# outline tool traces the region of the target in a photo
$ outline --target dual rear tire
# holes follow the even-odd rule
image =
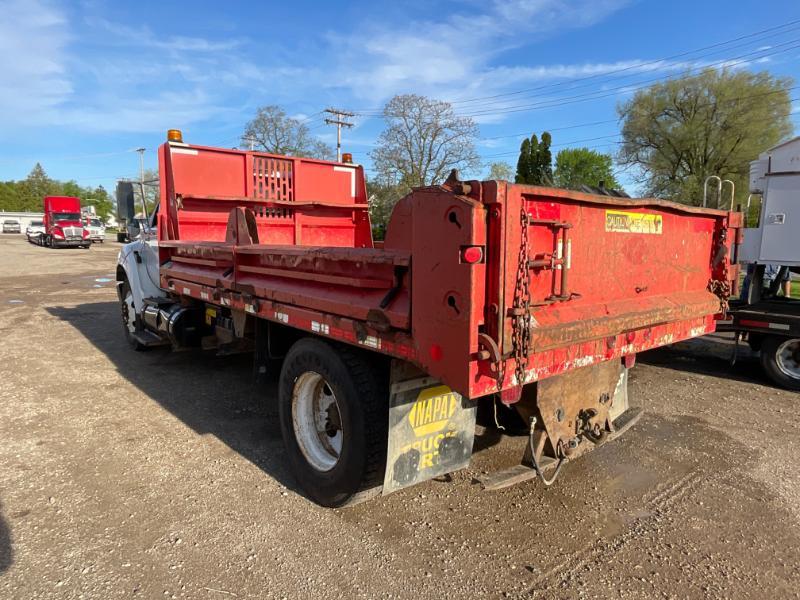
[[[340,507],[357,503],[379,493],[384,475],[388,434],[388,376],[386,363],[379,358],[342,345],[335,345],[316,338],[303,338],[294,344],[284,360],[279,381],[279,410],[281,429],[290,466],[301,488],[312,500],[326,507]]]

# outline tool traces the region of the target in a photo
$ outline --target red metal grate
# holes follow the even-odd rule
[[[254,156],[253,161],[254,171],[253,194],[255,198],[273,200],[294,201],[294,175],[293,164],[291,160]]]

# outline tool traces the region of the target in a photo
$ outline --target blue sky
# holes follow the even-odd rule
[[[290,114],[307,120],[313,134],[330,143],[336,132],[322,122],[319,111],[330,104],[370,116],[393,94],[414,92],[454,102],[458,113],[474,115],[480,126],[479,150],[486,163],[500,159],[515,164],[521,132],[552,130],[555,149],[575,144],[613,153],[617,131],[615,106],[643,82],[678,75],[689,69],[730,61],[735,68],[764,69],[800,80],[800,23],[701,52],[663,59],[800,19],[800,4],[795,0],[760,1],[560,0],[359,2],[150,2],[0,0],[0,176],[0,180],[24,178],[38,160],[52,177],[112,189],[118,177],[137,175],[138,157],[131,149],[144,146],[148,168],[156,167],[155,150],[169,128],[181,128],[188,142],[233,147],[258,105],[279,104]],[[361,115],[345,136],[344,148],[369,167],[368,153],[382,128],[380,119]],[[794,122],[800,125],[800,101],[794,100]],[[621,174],[624,182],[635,189],[631,172]]]

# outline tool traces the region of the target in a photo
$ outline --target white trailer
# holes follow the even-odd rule
[[[769,378],[783,387],[800,390],[800,301],[780,293],[783,281],[793,273],[800,273],[800,136],[764,151],[750,166],[750,198],[759,194],[762,199],[758,221],[743,229],[743,236],[736,249],[738,262],[747,265],[748,276],[741,299],[730,302],[729,321],[718,323],[718,330],[735,331],[738,338],[746,339],[752,348],[760,352],[762,366]],[[764,278],[767,266],[780,269],[772,281]]]

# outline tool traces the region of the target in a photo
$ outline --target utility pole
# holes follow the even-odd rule
[[[325,124],[332,124],[337,126],[337,162],[341,162],[341,131],[342,127],[353,128],[353,123],[344,120],[345,117],[355,117],[354,113],[332,108],[328,108],[323,111],[334,116],[336,118],[325,118]]]

